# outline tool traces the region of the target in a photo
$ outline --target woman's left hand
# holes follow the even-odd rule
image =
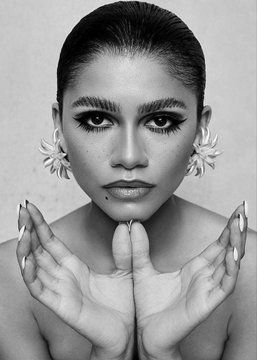
[[[210,315],[215,308],[233,292],[238,275],[240,260],[244,256],[247,225],[247,219],[244,214],[243,206],[239,206],[232,215],[219,238],[207,247],[204,251],[184,265],[179,271],[168,273],[161,273],[154,268],[151,262],[149,254],[149,242],[147,234],[142,224],[138,222],[132,223],[130,236],[132,244],[133,266],[134,294],[137,318],[138,345],[142,358],[151,359],[171,359],[173,354],[175,360],[180,358],[178,347],[180,341],[185,337],[198,325]],[[243,232],[239,227],[239,214],[241,214],[244,224]],[[234,246],[238,253],[238,261],[234,260]]]

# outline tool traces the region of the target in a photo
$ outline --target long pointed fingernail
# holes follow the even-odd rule
[[[238,259],[238,252],[236,248],[237,247],[234,247],[233,252],[233,256],[235,261],[239,260]]]
[[[244,211],[246,218],[248,218],[248,204],[246,200],[243,201]]]
[[[21,206],[20,202],[17,206],[16,211],[18,219],[19,217]]]
[[[244,220],[241,214],[239,212],[238,217],[239,221],[238,219],[239,227],[239,228],[241,232],[244,230]]]
[[[26,262],[26,257],[25,255],[22,259],[21,264],[22,272],[25,268]]]
[[[18,241],[18,243],[21,239],[24,233],[26,226],[27,225],[23,225],[20,230],[19,232]]]

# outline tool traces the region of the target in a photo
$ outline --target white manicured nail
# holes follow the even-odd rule
[[[248,204],[246,200],[243,201],[244,209],[244,210],[246,218],[248,218]]]
[[[244,230],[244,220],[241,214],[238,214],[239,224],[239,228],[241,232]]]
[[[27,226],[23,225],[20,230],[19,232],[18,241],[18,243],[21,239],[24,233],[26,227]]]
[[[21,264],[22,272],[25,268],[26,262],[26,257],[25,255],[22,259]]]
[[[235,246],[233,252],[234,260],[237,261],[238,259],[238,252]]]
[[[128,229],[130,234],[131,228],[131,224],[132,226],[133,219],[128,222],[127,223]]]
[[[16,211],[18,219],[19,217],[21,206],[20,202],[17,206]]]

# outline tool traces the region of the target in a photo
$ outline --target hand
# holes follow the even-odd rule
[[[181,357],[177,353],[179,342],[185,337],[198,325],[210,315],[215,308],[231,294],[235,286],[239,269],[240,260],[244,254],[246,236],[247,220],[241,205],[232,215],[220,237],[197,256],[187,263],[178,271],[170,273],[161,273],[154,269],[149,256],[149,242],[147,234],[142,224],[138,222],[132,224],[130,233],[132,245],[134,292],[139,339],[138,344],[147,359],[176,359]],[[238,214],[242,215],[245,224],[242,232],[240,232]],[[238,261],[234,261],[233,252],[235,246],[238,252]]]
[[[92,344],[94,349],[98,349],[99,354],[103,353],[105,359],[119,357],[125,350],[134,335],[134,313],[133,290],[131,267],[131,246],[128,228],[125,224],[118,225],[114,233],[112,245],[116,271],[111,274],[99,274],[92,270],[66,247],[63,242],[54,235],[41,213],[35,205],[29,202],[26,208],[21,207],[19,221],[19,230],[23,225],[27,226],[17,247],[17,255],[19,264],[21,268],[24,281],[31,295],[58,315],[62,320],[88,339]]]

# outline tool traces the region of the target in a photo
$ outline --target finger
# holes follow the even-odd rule
[[[243,213],[244,212],[244,208],[243,204],[240,204],[234,211],[231,215],[228,221],[228,227],[230,227],[234,219],[237,218],[239,213]]]
[[[234,256],[234,251],[232,246],[228,246],[225,258],[224,265],[225,271],[222,277],[222,265],[220,265],[220,268],[213,274],[217,287],[213,290],[212,295],[212,300],[214,304],[220,303],[222,301],[234,290],[238,274],[239,269],[240,257],[236,262]],[[240,234],[240,230],[238,226],[238,219],[234,219],[231,225],[231,233],[235,233],[236,231]],[[218,284],[218,279],[220,281]]]
[[[225,258],[227,253],[227,249],[223,249],[225,250],[218,256],[213,265],[214,269],[214,271],[212,275],[213,281],[215,287],[219,285],[224,275],[226,270],[225,263]]]
[[[129,231],[127,225],[123,223],[124,224],[119,224],[115,230],[113,237],[112,246],[112,252],[115,264],[117,269],[120,270],[132,271],[131,253],[132,252],[131,248],[131,244]]]
[[[213,268],[215,269],[223,262],[224,262],[227,250],[227,247],[223,249],[218,256],[217,256],[212,264]]]
[[[34,260],[37,266],[43,269],[53,276],[56,276],[59,267],[53,258],[47,251],[43,249],[38,240],[33,239],[31,231],[33,227],[33,224],[29,214],[26,218],[25,229],[20,231],[21,237],[17,247],[17,254],[19,262],[21,263],[23,257],[27,257],[31,250]],[[37,244],[33,246],[33,242],[37,241]],[[24,209],[24,213],[25,211],[27,209]]]
[[[248,220],[245,214],[245,211],[243,211],[239,213],[239,226],[241,233],[241,260],[245,253],[245,249],[246,241],[248,226]]]
[[[230,230],[233,222],[234,220],[239,218],[239,213],[242,217],[241,213],[243,208],[243,206],[241,203],[233,213],[228,221],[228,222],[225,228],[219,238],[213,243],[208,246],[199,256],[200,258],[204,259],[207,263],[211,263],[214,262],[217,257],[221,252],[229,243],[231,239],[230,238]],[[239,241],[235,239],[233,243],[232,242],[232,246],[237,246],[240,257],[241,255],[241,241]],[[245,219],[241,218],[241,226],[244,227],[244,220]],[[233,237],[232,235],[232,239],[233,241]]]
[[[32,261],[31,256],[30,254],[26,259],[24,263],[24,267],[23,272],[22,271],[24,281],[26,285],[32,296],[53,310],[58,308],[59,301],[59,297],[58,294],[48,288],[44,282],[40,279],[38,278],[36,270],[36,266],[34,262]]]
[[[21,206],[20,208],[18,220],[18,227],[21,228],[24,224],[26,225],[26,229],[30,232],[31,240],[31,250],[33,251],[38,248],[37,247],[41,246],[36,231],[35,231],[33,222],[31,218],[30,214],[26,208]]]
[[[157,273],[153,266],[150,258],[149,249],[149,241],[148,236],[144,227],[140,222],[133,222],[131,226],[130,236],[132,247],[132,262],[133,272],[138,272],[136,271],[147,273],[152,272]]]
[[[60,280],[56,277],[53,276],[41,268],[37,268],[37,278],[40,280],[44,287],[57,293],[58,293],[59,283],[60,285]]]
[[[21,227],[19,235],[18,240],[16,251],[17,258],[21,269],[22,271],[22,264],[23,258],[28,257],[31,252],[31,236],[30,231],[26,228],[26,224],[25,224]]]
[[[60,271],[60,267],[59,265],[54,259],[50,253],[41,246],[39,246],[33,251],[32,251],[36,263],[38,267],[45,271],[50,275],[56,277],[58,277]]]
[[[64,245],[62,241],[55,236],[41,213],[35,205],[29,202],[27,205],[27,208],[30,214],[36,232],[43,248],[47,250],[58,264],[63,265],[73,256],[73,253]]]
[[[233,250],[233,254],[237,255],[239,260],[241,259],[242,245],[242,233],[240,229],[240,220],[241,222],[240,216],[237,216],[231,224],[230,233],[230,246],[231,246]],[[237,262],[235,263],[240,263],[238,262]]]
[[[219,238],[211,244],[197,256],[208,264],[212,264],[215,260],[220,254],[227,246],[229,243],[229,238],[230,232],[228,227],[226,226],[222,232]]]

